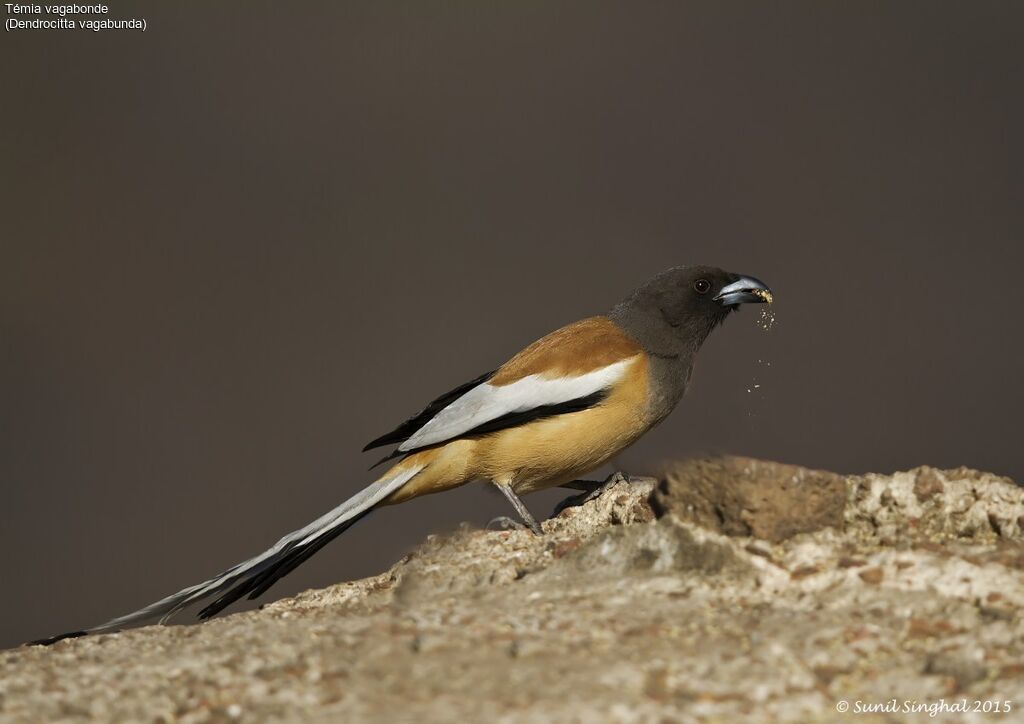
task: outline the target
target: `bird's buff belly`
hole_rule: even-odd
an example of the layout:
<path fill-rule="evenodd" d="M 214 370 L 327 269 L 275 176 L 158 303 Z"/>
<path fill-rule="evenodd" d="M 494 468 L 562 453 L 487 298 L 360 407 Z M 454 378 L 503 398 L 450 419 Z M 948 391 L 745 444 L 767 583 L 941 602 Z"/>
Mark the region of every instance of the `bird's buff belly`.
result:
<path fill-rule="evenodd" d="M 523 494 L 555 486 L 580 477 L 599 467 L 637 440 L 648 427 L 633 408 L 622 405 L 603 405 L 596 408 L 544 420 L 525 426 L 504 431 L 478 442 L 476 453 L 479 477 L 509 482 L 517 493 Z"/>
<path fill-rule="evenodd" d="M 474 452 L 474 467 L 479 477 L 509 483 L 517 493 L 526 493 L 555 486 L 580 477 L 599 467 L 637 440 L 652 424 L 648 414 L 648 371 L 646 362 L 638 356 L 622 381 L 602 403 L 590 409 L 540 420 L 520 427 L 507 429 L 479 439 Z"/>

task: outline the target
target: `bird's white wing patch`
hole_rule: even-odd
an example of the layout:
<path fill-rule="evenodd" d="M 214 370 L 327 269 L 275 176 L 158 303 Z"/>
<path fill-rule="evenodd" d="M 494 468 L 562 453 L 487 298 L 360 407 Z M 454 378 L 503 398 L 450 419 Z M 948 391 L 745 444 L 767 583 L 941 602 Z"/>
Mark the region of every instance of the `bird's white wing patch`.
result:
<path fill-rule="evenodd" d="M 482 425 L 508 414 L 528 412 L 537 408 L 569 402 L 607 389 L 622 377 L 636 358 L 630 357 L 582 375 L 549 379 L 537 374 L 528 376 L 508 385 L 496 386 L 486 383 L 480 384 L 444 408 L 399 446 L 399 451 L 406 452 L 452 439 Z"/>

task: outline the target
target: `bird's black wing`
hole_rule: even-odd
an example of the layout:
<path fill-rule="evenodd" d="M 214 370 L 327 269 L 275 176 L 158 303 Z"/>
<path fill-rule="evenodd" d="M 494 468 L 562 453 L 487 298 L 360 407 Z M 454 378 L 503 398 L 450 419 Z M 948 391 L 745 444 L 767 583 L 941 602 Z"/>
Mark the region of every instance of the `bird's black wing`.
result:
<path fill-rule="evenodd" d="M 404 442 L 439 412 L 471 389 L 489 380 L 498 370 L 492 370 L 447 392 L 431 402 L 421 411 L 414 415 L 390 432 L 375 439 L 362 448 L 364 452 L 377 447 Z"/>

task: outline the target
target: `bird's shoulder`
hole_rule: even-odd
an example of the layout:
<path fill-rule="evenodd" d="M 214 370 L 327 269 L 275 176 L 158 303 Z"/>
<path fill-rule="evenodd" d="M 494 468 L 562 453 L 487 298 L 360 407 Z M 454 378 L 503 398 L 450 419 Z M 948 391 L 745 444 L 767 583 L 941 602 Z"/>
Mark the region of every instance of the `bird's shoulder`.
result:
<path fill-rule="evenodd" d="M 494 386 L 505 386 L 532 375 L 550 379 L 581 376 L 632 357 L 642 352 L 640 345 L 619 328 L 612 320 L 604 316 L 595 316 L 572 323 L 556 330 L 534 342 L 515 355 L 499 368 L 487 382 Z"/>

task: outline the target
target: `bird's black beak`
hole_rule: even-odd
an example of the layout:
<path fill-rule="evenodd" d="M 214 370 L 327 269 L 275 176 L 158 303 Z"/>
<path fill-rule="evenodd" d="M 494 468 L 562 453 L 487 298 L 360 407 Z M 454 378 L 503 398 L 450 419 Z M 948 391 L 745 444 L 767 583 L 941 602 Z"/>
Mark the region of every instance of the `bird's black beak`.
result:
<path fill-rule="evenodd" d="M 771 290 L 762 282 L 755 278 L 747 276 L 741 276 L 738 280 L 723 287 L 713 299 L 724 306 L 733 306 L 745 303 L 773 303 L 773 296 Z"/>

